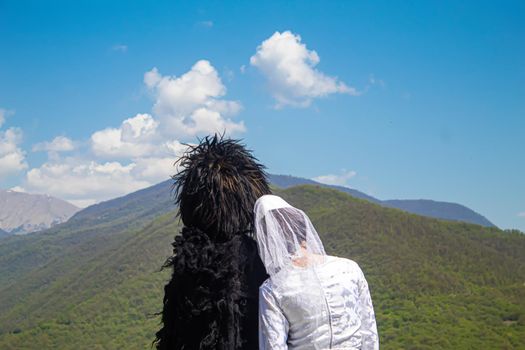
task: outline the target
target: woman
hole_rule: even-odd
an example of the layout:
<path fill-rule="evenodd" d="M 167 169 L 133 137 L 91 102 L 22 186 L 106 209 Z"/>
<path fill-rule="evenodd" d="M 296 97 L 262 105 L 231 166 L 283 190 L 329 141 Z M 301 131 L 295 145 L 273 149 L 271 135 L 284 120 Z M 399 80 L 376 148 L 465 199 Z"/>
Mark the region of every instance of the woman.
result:
<path fill-rule="evenodd" d="M 290 205 L 280 197 L 272 195 L 264 195 L 255 203 L 255 228 L 259 253 L 270 277 L 259 288 L 259 346 L 261 350 L 274 349 L 379 349 L 379 344 L 375 317 L 367 282 L 358 264 L 351 260 L 326 255 L 323 246 L 315 229 L 304 212 Z"/>

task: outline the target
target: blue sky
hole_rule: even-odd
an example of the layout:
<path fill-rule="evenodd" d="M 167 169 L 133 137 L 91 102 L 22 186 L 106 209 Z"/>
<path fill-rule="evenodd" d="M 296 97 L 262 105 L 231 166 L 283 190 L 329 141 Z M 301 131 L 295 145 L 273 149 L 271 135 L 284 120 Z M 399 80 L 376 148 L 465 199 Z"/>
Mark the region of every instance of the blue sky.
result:
<path fill-rule="evenodd" d="M 195 142 L 197 138 L 219 128 L 244 141 L 272 173 L 289 174 L 353 187 L 381 199 L 422 198 L 462 203 L 482 214 L 502 228 L 525 229 L 525 44 L 525 3 L 521 1 L 486 2 L 482 1 L 316 1 L 260 2 L 218 1 L 189 2 L 175 1 L 0 1 L 0 187 L 36 192 L 45 192 L 83 206 L 159 182 L 175 171 L 171 165 L 183 148 L 179 142 Z"/>

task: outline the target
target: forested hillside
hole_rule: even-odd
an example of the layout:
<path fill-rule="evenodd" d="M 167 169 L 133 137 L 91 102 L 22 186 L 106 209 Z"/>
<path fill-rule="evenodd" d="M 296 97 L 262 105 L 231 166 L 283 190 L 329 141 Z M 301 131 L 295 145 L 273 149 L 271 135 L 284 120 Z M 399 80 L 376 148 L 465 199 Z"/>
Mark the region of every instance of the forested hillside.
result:
<path fill-rule="evenodd" d="M 291 203 L 307 212 L 320 233 L 328 253 L 351 258 L 361 265 L 369 282 L 376 311 L 382 349 L 512 349 L 525 348 L 525 234 L 470 224 L 444 221 L 410 214 L 396 209 L 386 208 L 335 190 L 309 185 L 275 191 Z M 171 250 L 170 244 L 179 228 L 173 211 L 155 216 L 153 212 L 155 197 L 142 199 L 137 195 L 107 208 L 91 209 L 91 215 L 78 213 L 76 219 L 37 235 L 6 237 L 0 241 L 0 349 L 145 349 L 150 347 L 160 319 L 154 314 L 160 311 L 164 284 L 170 272 L 159 270 Z"/>

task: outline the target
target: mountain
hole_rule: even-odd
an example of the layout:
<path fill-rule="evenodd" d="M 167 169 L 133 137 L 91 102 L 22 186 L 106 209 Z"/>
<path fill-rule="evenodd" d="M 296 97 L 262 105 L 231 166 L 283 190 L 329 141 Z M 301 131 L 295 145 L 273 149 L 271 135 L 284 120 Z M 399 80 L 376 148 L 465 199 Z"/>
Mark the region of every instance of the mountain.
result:
<path fill-rule="evenodd" d="M 464 206 L 456 203 L 442 202 L 432 201 L 434 200 L 417 199 L 419 200 L 385 200 L 380 203 L 385 206 L 399 209 L 420 215 L 448 220 L 459 221 L 478 224 L 483 226 L 492 227 L 496 226 L 483 216 Z"/>
<path fill-rule="evenodd" d="M 309 179 L 291 176 L 292 175 L 278 175 L 270 174 L 269 177 L 271 184 L 284 189 L 296 186 L 303 185 L 316 185 L 334 189 L 347 193 L 357 198 L 364 199 L 369 201 L 380 205 L 381 201 L 360 191 L 343 186 L 331 185 L 322 184 L 316 181 Z"/>
<path fill-rule="evenodd" d="M 151 209 L 158 205 L 155 196 L 150 196 L 150 191 L 140 191 L 124 197 L 115 199 L 83 210 L 68 221 L 36 234 L 16 235 L 0 240 L 0 349 L 87 349 L 98 348 L 119 349 L 123 348 L 142 349 L 148 347 L 152 340 L 152 330 L 157 327 L 158 318 L 153 315 L 159 310 L 159 299 L 164 282 L 168 276 L 167 271 L 158 272 L 170 252 L 172 239 L 179 231 L 173 205 L 167 205 L 168 214 L 151 214 Z"/>
<path fill-rule="evenodd" d="M 66 221 L 80 209 L 65 201 L 46 195 L 31 194 L 7 190 L 0 190 L 0 229 L 13 234 L 24 234 L 45 229 Z"/>
<path fill-rule="evenodd" d="M 0 239 L 4 237 L 6 237 L 10 236 L 10 233 L 9 233 L 5 231 L 0 229 Z"/>
<path fill-rule="evenodd" d="M 525 235 L 462 222 L 446 221 L 420 216 L 359 199 L 337 190 L 313 185 L 274 190 L 292 204 L 306 211 L 319 232 L 328 253 L 353 259 L 360 264 L 368 280 L 375 308 L 382 349 L 502 349 L 525 348 Z M 180 229 L 169 194 L 169 182 L 149 190 L 145 190 L 82 210 L 69 221 L 37 234 L 11 236 L 0 240 L 0 349 L 149 349 L 159 324 L 158 312 L 162 306 L 163 286 L 169 276 L 169 271 L 158 271 L 171 251 L 171 242 Z M 155 215 L 154 210 L 162 210 L 165 214 Z"/>
<path fill-rule="evenodd" d="M 411 200 L 402 199 L 400 200 L 380 200 L 357 190 L 342 186 L 321 184 L 313 180 L 286 175 L 270 175 L 270 180 L 272 184 L 282 188 L 287 188 L 299 185 L 312 184 L 335 189 L 349 194 L 357 198 L 364 199 L 383 206 L 400 209 L 415 214 L 441 219 L 456 221 L 461 221 L 489 227 L 495 227 L 495 225 L 482 215 L 462 205 L 454 203 L 436 201 L 423 199 Z"/>
<path fill-rule="evenodd" d="M 379 205 L 395 208 L 419 215 L 455 221 L 463 221 L 489 227 L 496 227 L 483 216 L 460 204 L 434 201 L 430 200 L 380 200 L 357 190 L 341 186 L 321 184 L 313 180 L 286 175 L 269 174 L 269 180 L 272 185 L 285 189 L 300 185 L 309 184 L 334 189 L 351 195 L 356 198 L 360 198 Z M 143 216 L 144 220 L 167 212 L 172 209 L 173 197 L 173 183 L 170 179 L 154 186 L 136 192 L 131 194 L 91 206 L 79 212 L 71 218 L 75 223 L 79 223 L 87 217 L 96 218 L 100 220 L 108 220 L 116 217 L 125 222 L 127 213 Z"/>
<path fill-rule="evenodd" d="M 119 222 L 125 226 L 129 224 L 131 219 L 132 223 L 138 220 L 147 221 L 155 217 L 174 210 L 173 201 L 173 181 L 167 180 L 158 184 L 132 193 L 127 195 L 96 204 L 82 210 L 75 214 L 69 221 L 69 225 L 82 225 L 91 224 L 102 222 Z"/>
<path fill-rule="evenodd" d="M 76 224 L 81 225 L 87 220 L 105 221 L 117 218 L 126 225 L 128 214 L 139 217 L 146 221 L 156 216 L 167 212 L 172 209 L 173 197 L 171 179 L 128 195 L 94 205 L 78 212 L 77 208 L 67 202 L 45 195 L 36 195 L 10 191 L 0 191 L 0 229 L 12 234 L 18 234 L 39 231 L 70 219 Z M 286 175 L 278 175 L 270 174 L 269 179 L 273 185 L 284 189 L 299 185 L 311 184 L 334 189 L 347 193 L 355 197 L 388 207 L 396 208 L 409 212 L 421 215 L 449 220 L 469 222 L 485 226 L 494 226 L 490 221 L 468 208 L 458 204 L 425 200 L 388 200 L 382 201 L 357 190 L 341 186 L 321 184 L 313 180 Z M 0 237 L 5 236 L 0 233 Z"/>

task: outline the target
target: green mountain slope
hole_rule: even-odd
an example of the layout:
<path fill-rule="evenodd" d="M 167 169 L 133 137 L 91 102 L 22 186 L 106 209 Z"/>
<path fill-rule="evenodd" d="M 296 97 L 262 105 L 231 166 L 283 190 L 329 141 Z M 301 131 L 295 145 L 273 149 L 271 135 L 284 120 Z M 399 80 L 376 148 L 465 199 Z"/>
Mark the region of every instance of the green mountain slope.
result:
<path fill-rule="evenodd" d="M 361 265 L 369 282 L 376 310 L 383 348 L 398 349 L 428 349 L 443 348 L 454 349 L 525 348 L 525 235 L 518 233 L 509 233 L 493 228 L 487 228 L 476 225 L 437 220 L 406 213 L 395 209 L 385 209 L 364 201 L 352 198 L 341 193 L 312 187 L 297 187 L 286 191 L 286 197 L 294 204 L 306 210 L 319 230 L 328 253 L 352 258 Z"/>
<path fill-rule="evenodd" d="M 144 349 L 152 340 L 152 332 L 159 320 L 152 315 L 160 309 L 162 294 L 162 287 L 168 275 L 168 271 L 157 272 L 170 252 L 170 243 L 178 228 L 172 214 L 167 214 L 140 228 L 130 228 L 107 234 L 89 232 L 55 233 L 58 242 L 72 241 L 76 243 L 62 244 L 61 254 L 43 263 L 0 290 L 0 341 L 0 348 L 14 349 L 27 348 L 71 349 L 78 348 L 93 349 L 97 343 L 103 348 L 122 348 L 130 338 L 134 344 L 131 348 Z M 54 243 L 41 241 L 41 245 L 45 248 Z M 0 257 L 5 252 L 0 244 Z M 103 232 L 104 228 L 99 226 L 99 232 Z M 89 239 L 84 239 L 88 235 L 94 235 Z"/>
<path fill-rule="evenodd" d="M 300 186 L 276 191 L 294 205 L 304 209 L 309 215 L 319 231 L 328 253 L 351 258 L 361 265 L 369 282 L 377 316 L 382 349 L 477 349 L 495 348 L 502 349 L 525 348 L 525 235 L 476 225 L 436 220 L 377 205 L 334 190 L 311 186 Z M 127 207 L 125 223 L 117 214 L 105 220 L 99 215 L 85 216 L 75 224 L 66 224 L 38 235 L 5 238 L 0 241 L 0 349 L 149 349 L 160 319 L 153 314 L 160 310 L 164 284 L 169 275 L 168 271 L 157 272 L 172 248 L 170 244 L 179 227 L 172 212 L 153 218 L 142 215 L 134 216 L 132 207 Z"/>

